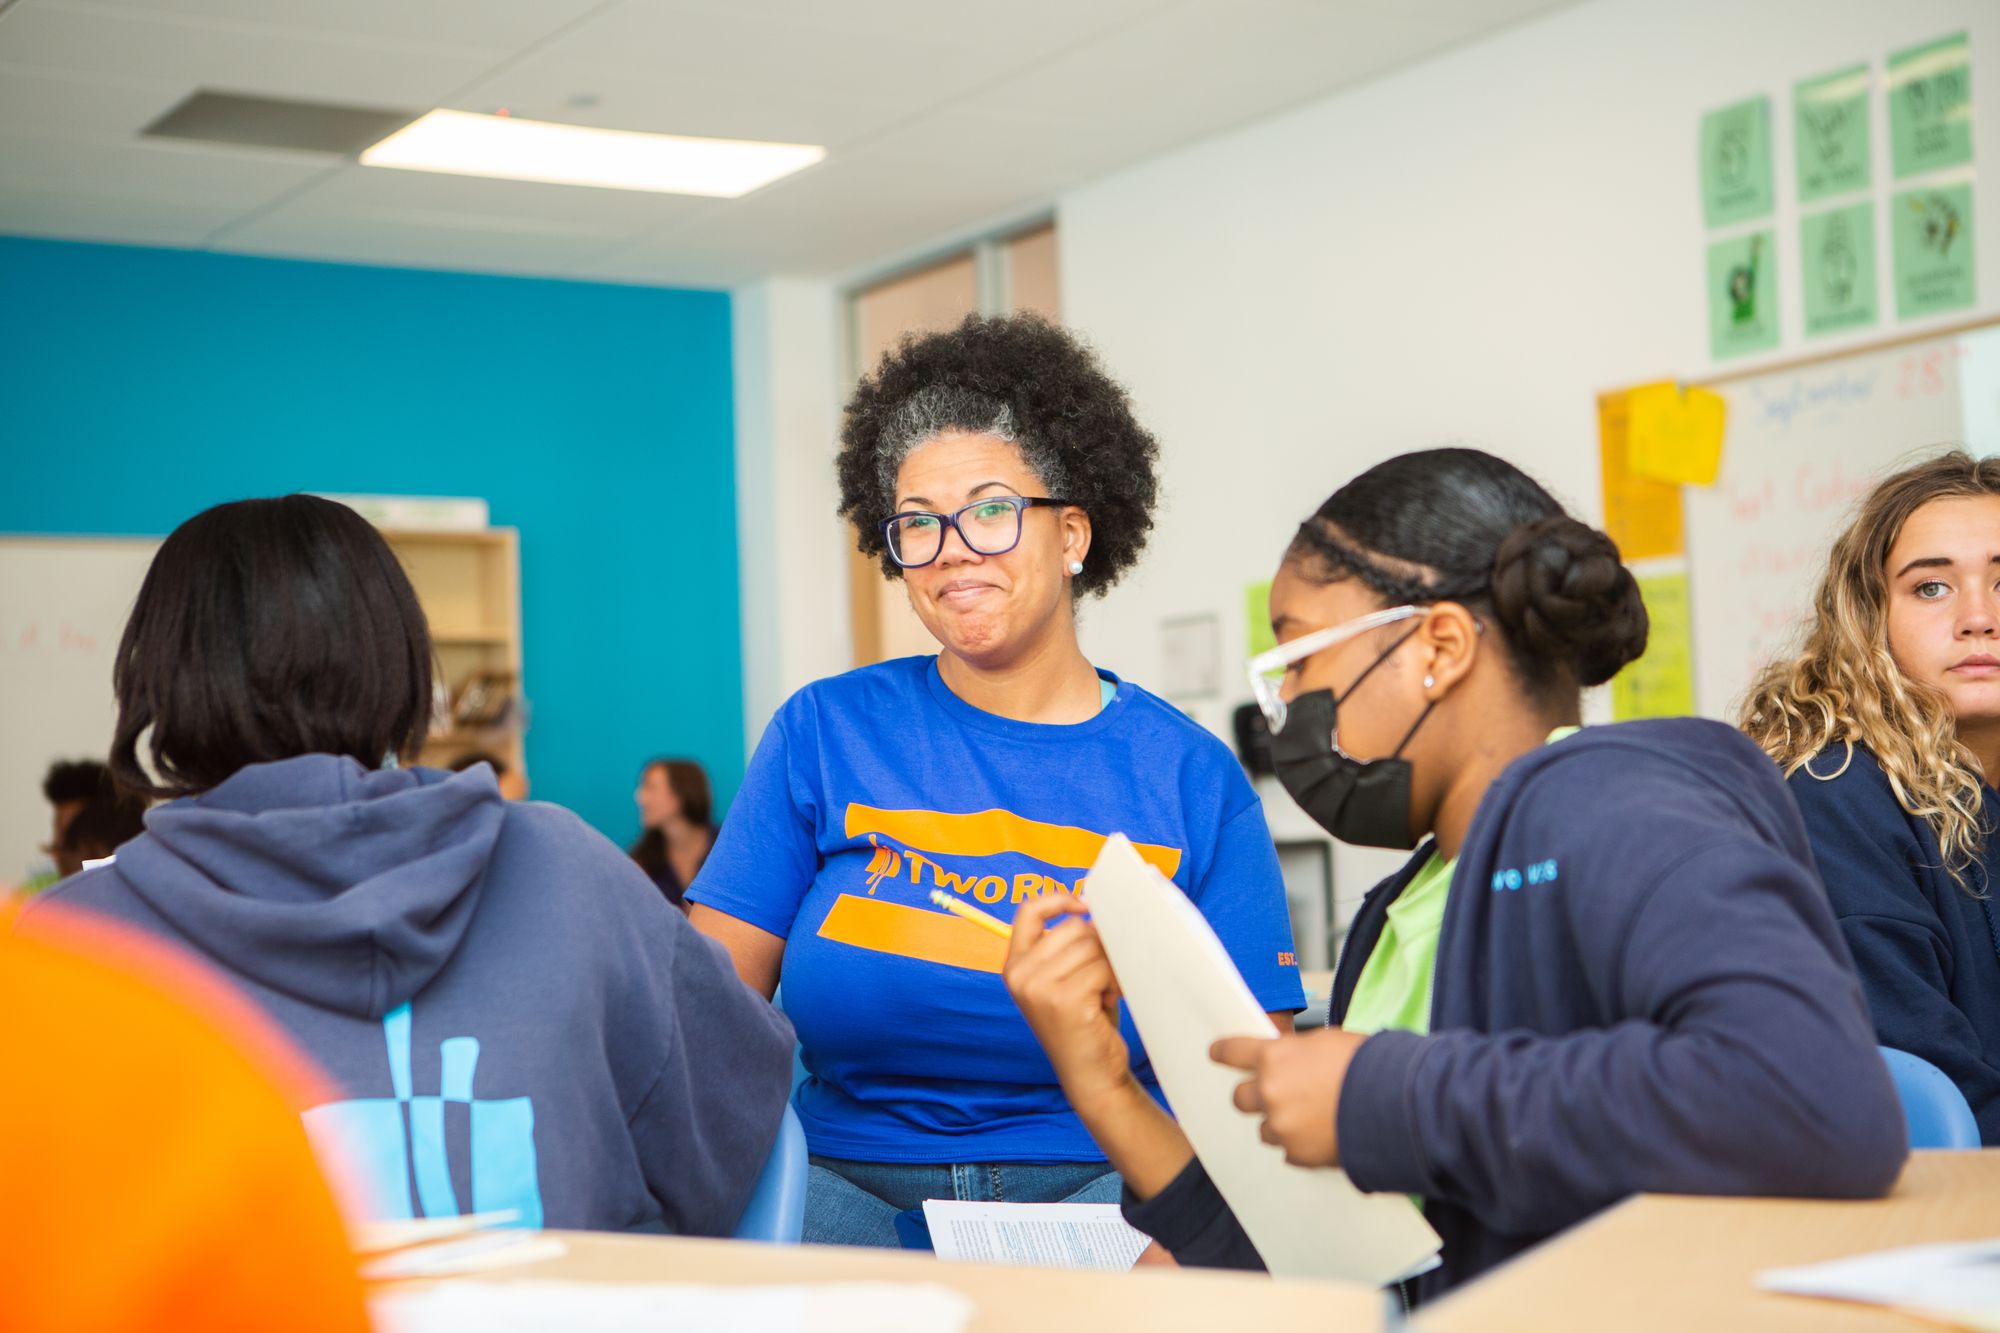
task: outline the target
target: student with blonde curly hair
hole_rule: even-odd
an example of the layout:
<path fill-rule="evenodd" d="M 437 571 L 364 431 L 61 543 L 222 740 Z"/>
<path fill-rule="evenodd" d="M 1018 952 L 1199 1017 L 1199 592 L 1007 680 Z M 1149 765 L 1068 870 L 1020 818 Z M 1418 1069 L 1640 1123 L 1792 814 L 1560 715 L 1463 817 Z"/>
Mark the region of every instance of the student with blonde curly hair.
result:
<path fill-rule="evenodd" d="M 1996 798 L 1992 779 L 2000 773 L 2000 461 L 1954 450 L 1899 471 L 1874 488 L 1834 544 L 1800 651 L 1767 667 L 1743 704 L 1742 726 L 1781 766 L 1804 815 L 1817 862 L 1859 970 L 1881 1043 L 1921 1056 L 1947 1073 L 1970 1101 L 1986 1144 L 2000 1144 L 2000 913 L 1993 904 Z"/>

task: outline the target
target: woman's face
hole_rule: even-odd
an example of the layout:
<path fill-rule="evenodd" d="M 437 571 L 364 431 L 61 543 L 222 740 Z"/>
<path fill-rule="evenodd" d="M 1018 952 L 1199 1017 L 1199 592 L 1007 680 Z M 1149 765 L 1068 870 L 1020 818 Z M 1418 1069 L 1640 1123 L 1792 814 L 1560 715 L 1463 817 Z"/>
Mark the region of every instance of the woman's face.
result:
<path fill-rule="evenodd" d="M 1411 654 L 1397 650 L 1375 667 L 1376 660 L 1423 622 L 1415 618 L 1379 627 L 1313 654 L 1290 668 L 1279 693 L 1287 700 L 1325 688 L 1338 700 L 1336 741 L 1342 752 L 1356 759 L 1369 760 L 1390 756 L 1426 707 Z M 1321 585 L 1303 578 L 1288 561 L 1273 579 L 1269 605 L 1275 635 L 1281 643 L 1385 609 L 1379 599 L 1360 580 L 1349 578 Z M 1364 671 L 1368 677 L 1354 688 Z"/>
<path fill-rule="evenodd" d="M 1885 570 L 1888 589 L 1887 630 L 1890 652 L 1905 675 L 1943 691 L 1960 725 L 2000 721 L 2000 497 L 1968 497 L 1932 500 L 1910 515 L 1889 554 Z"/>
<path fill-rule="evenodd" d="M 1081 510 L 1035 507 L 1022 510 L 1020 543 L 1001 555 L 983 555 L 970 549 L 958 532 L 945 528 L 938 558 L 927 565 L 902 571 L 914 611 L 944 648 L 975 667 L 1005 666 L 1070 614 L 1068 564 L 1088 558 L 1089 524 Z M 1048 497 L 1048 492 L 1017 446 L 988 434 L 953 434 L 936 437 L 913 450 L 903 462 L 896 483 L 897 509 L 951 514 L 982 499 L 1007 496 Z"/>
<path fill-rule="evenodd" d="M 668 779 L 668 774 L 662 766 L 654 765 L 645 769 L 634 797 L 641 814 L 642 827 L 650 829 L 661 827 L 670 819 L 680 813 L 681 804 Z"/>

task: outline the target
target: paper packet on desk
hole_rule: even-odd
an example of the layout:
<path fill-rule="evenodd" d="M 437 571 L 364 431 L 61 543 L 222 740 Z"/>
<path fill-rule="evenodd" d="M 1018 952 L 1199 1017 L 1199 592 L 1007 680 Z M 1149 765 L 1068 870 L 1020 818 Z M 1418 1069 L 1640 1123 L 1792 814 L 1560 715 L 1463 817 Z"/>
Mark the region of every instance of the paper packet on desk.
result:
<path fill-rule="evenodd" d="M 1210 1176 L 1274 1276 L 1336 1279 L 1382 1285 L 1432 1265 L 1440 1239 L 1410 1200 L 1402 1195 L 1361 1193 L 1341 1170 L 1295 1167 L 1260 1137 L 1258 1118 L 1235 1109 L 1231 1094 L 1244 1075 L 1209 1060 L 1212 1043 L 1230 1036 L 1277 1036 L 1208 922 L 1182 891 L 1139 857 L 1125 837 L 1110 837 L 1084 885 L 1084 896 L 1156 1075 L 1173 1112 Z"/>
<path fill-rule="evenodd" d="M 1768 1291 L 1885 1306 L 1941 1324 L 1988 1333 L 2000 1333 L 2000 1238 L 1981 1241 L 1929 1244 L 1869 1253 L 1840 1260 L 1759 1272 L 1756 1286 Z"/>

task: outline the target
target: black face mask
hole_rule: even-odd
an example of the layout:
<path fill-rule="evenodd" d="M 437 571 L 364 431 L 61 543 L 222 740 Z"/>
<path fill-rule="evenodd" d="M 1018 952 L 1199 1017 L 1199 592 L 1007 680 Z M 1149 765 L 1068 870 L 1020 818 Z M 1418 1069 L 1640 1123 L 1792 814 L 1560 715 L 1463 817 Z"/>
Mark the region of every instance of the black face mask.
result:
<path fill-rule="evenodd" d="M 1407 850 L 1416 846 L 1410 825 L 1411 764 L 1399 756 L 1435 705 L 1429 702 L 1389 758 L 1363 762 L 1341 753 L 1333 745 L 1339 702 L 1351 698 L 1362 682 L 1408 638 L 1407 633 L 1373 662 L 1337 700 L 1330 690 L 1312 691 L 1290 701 L 1285 726 L 1273 736 L 1272 755 L 1277 778 L 1306 814 L 1333 836 L 1349 844 Z"/>

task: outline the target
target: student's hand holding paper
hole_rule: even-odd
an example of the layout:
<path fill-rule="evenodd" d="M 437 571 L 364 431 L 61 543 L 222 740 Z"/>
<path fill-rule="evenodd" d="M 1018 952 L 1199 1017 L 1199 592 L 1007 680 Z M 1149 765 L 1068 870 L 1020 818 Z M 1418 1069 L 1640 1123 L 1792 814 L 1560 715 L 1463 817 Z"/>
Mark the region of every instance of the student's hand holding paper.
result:
<path fill-rule="evenodd" d="M 1015 913 L 1003 980 L 1051 1062 L 1070 1104 L 1128 1187 L 1142 1200 L 1153 1197 L 1179 1174 L 1193 1157 L 1193 1149 L 1173 1119 L 1152 1099 L 1131 1072 L 1129 1050 L 1119 1030 L 1119 987 L 1094 925 L 1083 918 L 1085 903 L 1068 894 L 1048 894 L 1027 900 Z"/>
<path fill-rule="evenodd" d="M 1079 1111 L 1112 1097 L 1123 1096 L 1135 1082 L 1130 1071 L 1130 1054 L 1118 1027 L 1119 990 L 1109 962 L 1080 898 L 1055 892 L 1026 900 L 1015 915 L 1002 980 L 1049 1058 L 1068 1099 Z"/>
<path fill-rule="evenodd" d="M 1276 1039 L 1230 1037 L 1212 1044 L 1209 1056 L 1219 1063 L 1254 1075 L 1236 1088 L 1233 1100 L 1239 1110 L 1265 1116 L 1259 1132 L 1264 1141 L 1282 1147 L 1287 1161 L 1297 1166 L 1330 1167 L 1339 1165 L 1336 1125 L 1339 1100 L 1349 1063 L 1366 1036 L 1328 1027 L 1304 1034 L 1283 1036 Z"/>

